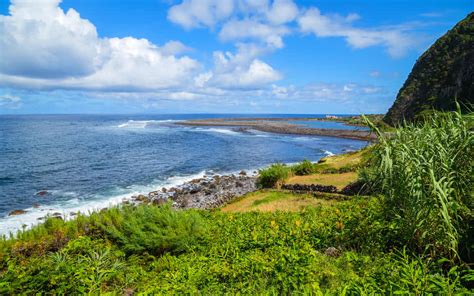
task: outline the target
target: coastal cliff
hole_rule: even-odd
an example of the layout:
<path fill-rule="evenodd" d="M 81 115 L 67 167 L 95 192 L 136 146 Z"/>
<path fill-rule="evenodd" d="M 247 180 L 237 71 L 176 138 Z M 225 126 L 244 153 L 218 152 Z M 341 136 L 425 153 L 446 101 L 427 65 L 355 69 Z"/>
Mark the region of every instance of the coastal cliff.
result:
<path fill-rule="evenodd" d="M 456 106 L 456 101 L 460 103 L 462 108 L 466 109 L 474 103 L 474 11 L 457 24 L 449 31 L 435 42 L 417 61 L 403 86 L 400 90 L 394 103 L 384 118 L 385 123 L 396 125 L 404 120 L 413 121 L 420 115 L 433 109 L 438 110 L 454 110 Z"/>

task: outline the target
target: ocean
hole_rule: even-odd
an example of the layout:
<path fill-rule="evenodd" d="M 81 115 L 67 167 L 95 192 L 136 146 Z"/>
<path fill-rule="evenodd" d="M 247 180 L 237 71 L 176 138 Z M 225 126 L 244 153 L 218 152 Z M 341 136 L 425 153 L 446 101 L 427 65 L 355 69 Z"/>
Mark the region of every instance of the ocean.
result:
<path fill-rule="evenodd" d="M 242 170 L 253 171 L 275 162 L 294 163 L 306 159 L 316 161 L 325 156 L 359 149 L 367 144 L 363 141 L 317 136 L 280 135 L 253 131 L 243 132 L 231 127 L 188 127 L 176 125 L 176 121 L 191 119 L 225 117 L 322 117 L 322 115 L 231 115 L 202 114 L 194 115 L 0 115 L 0 234 L 6 234 L 39 223 L 46 214 L 60 213 L 67 217 L 72 212 L 80 211 L 84 213 L 117 204 L 134 195 L 180 184 L 184 182 L 210 173 L 219 174 L 237 173 Z M 12 210 L 25 210 L 26 214 L 9 216 Z M 330 126 L 337 128 L 338 122 Z"/>

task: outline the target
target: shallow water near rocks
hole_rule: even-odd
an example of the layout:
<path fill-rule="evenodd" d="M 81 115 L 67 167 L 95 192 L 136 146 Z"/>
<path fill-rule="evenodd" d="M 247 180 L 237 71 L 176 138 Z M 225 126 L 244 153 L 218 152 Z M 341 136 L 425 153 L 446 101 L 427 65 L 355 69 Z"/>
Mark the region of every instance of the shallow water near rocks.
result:
<path fill-rule="evenodd" d="M 328 154 L 335 154 L 358 149 L 366 145 L 364 141 L 323 137 L 308 137 L 272 134 L 253 131 L 239 132 L 238 128 L 212 127 L 186 127 L 173 124 L 178 120 L 238 116 L 234 115 L 62 115 L 0 116 L 0 235 L 39 222 L 38 218 L 57 212 L 66 215 L 78 211 L 85 212 L 118 203 L 134 194 L 147 193 L 165 186 L 171 187 L 208 173 L 224 174 L 246 170 L 252 171 L 275 162 L 293 163 L 306 159 L 315 161 Z M 11 211 L 20 209 L 28 211 L 22 215 L 8 216 Z M 263 115 L 270 117 L 295 117 L 295 115 Z"/>

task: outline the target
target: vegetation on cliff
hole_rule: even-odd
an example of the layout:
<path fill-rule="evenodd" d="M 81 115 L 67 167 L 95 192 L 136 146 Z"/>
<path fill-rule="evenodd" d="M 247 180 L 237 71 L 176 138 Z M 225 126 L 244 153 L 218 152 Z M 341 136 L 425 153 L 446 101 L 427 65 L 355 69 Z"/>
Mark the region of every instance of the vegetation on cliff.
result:
<path fill-rule="evenodd" d="M 400 124 L 404 120 L 412 121 L 419 117 L 436 110 L 456 110 L 456 101 L 460 103 L 463 110 L 471 110 L 474 103 L 474 13 L 470 13 L 466 18 L 461 21 L 443 36 L 436 41 L 417 61 L 403 86 L 400 90 L 394 103 L 384 118 L 384 121 L 392 125 Z"/>

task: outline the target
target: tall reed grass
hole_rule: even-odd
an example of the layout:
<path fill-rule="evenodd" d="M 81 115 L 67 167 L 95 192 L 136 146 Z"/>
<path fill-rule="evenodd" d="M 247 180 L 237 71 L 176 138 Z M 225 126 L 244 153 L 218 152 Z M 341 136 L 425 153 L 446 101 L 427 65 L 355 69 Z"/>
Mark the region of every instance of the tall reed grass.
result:
<path fill-rule="evenodd" d="M 474 158 L 474 135 L 469 126 L 469 118 L 462 116 L 460 112 L 434 114 L 415 124 L 405 123 L 393 133 L 389 135 L 381 133 L 373 124 L 367 122 L 378 135 L 378 142 L 373 148 L 373 156 L 368 167 L 361 172 L 361 178 L 372 187 L 372 191 L 382 193 L 384 210 L 395 231 L 395 236 L 401 244 L 407 244 L 420 252 L 427 252 L 432 256 L 445 256 L 455 261 L 460 256 L 471 262 L 474 254 L 468 254 L 472 247 L 473 218 Z"/>

